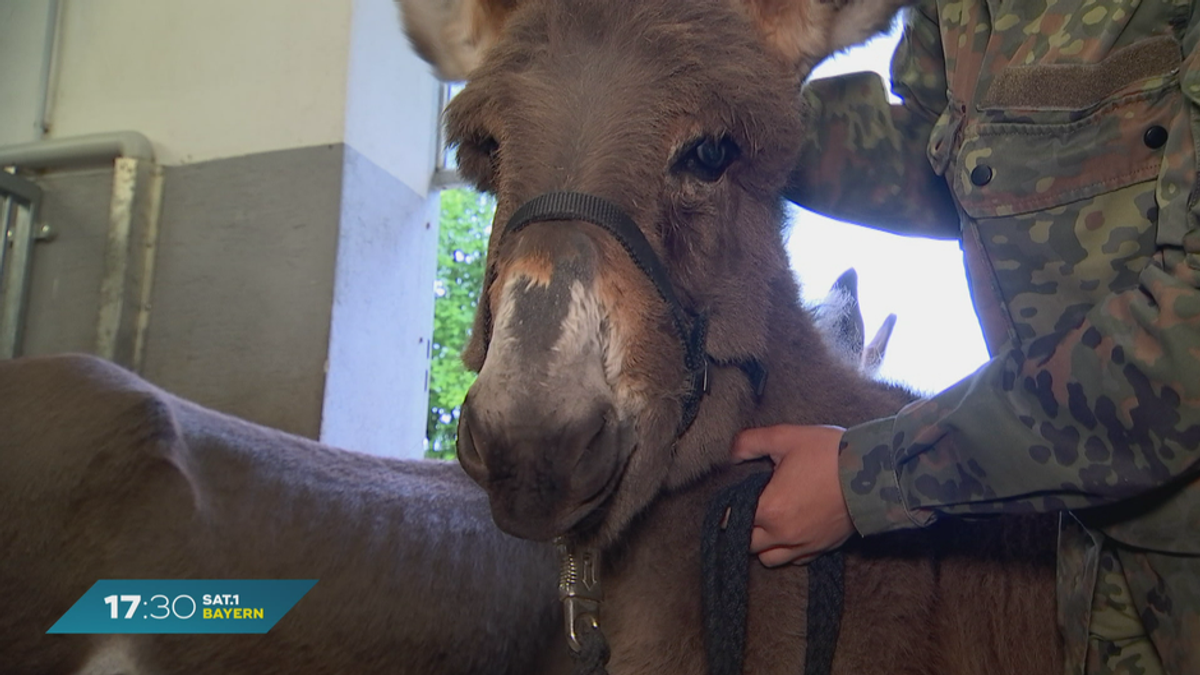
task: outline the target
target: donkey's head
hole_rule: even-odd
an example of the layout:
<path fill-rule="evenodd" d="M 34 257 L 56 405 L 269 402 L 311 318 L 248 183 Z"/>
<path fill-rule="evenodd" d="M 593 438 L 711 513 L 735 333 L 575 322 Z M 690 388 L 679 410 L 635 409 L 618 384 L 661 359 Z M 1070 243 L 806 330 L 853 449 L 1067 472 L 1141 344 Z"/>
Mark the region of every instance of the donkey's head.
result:
<path fill-rule="evenodd" d="M 813 308 L 813 315 L 817 325 L 828 340 L 833 351 L 848 363 L 856 367 L 865 375 L 872 376 L 877 374 L 882 364 L 897 318 L 896 314 L 889 314 L 869 344 L 865 340 L 865 327 L 858 297 L 858 281 L 856 269 L 850 268 L 836 279 L 823 301 Z"/>
<path fill-rule="evenodd" d="M 574 530 L 610 539 L 662 489 L 693 479 L 724 459 L 740 418 L 756 399 L 754 368 L 718 367 L 722 364 L 752 365 L 765 355 L 770 295 L 795 292 L 780 239 L 780 189 L 800 149 L 799 87 L 811 66 L 829 53 L 865 38 L 887 24 L 899 3 L 888 0 L 400 0 L 413 44 L 444 75 L 469 79 L 446 113 L 463 176 L 497 196 L 496 223 L 489 246 L 487 279 L 465 361 L 480 373 L 466 400 L 459 430 L 459 458 L 467 472 L 489 492 L 494 519 L 503 530 L 539 540 Z M 692 421 L 698 398 L 707 391 L 700 417 Z"/>

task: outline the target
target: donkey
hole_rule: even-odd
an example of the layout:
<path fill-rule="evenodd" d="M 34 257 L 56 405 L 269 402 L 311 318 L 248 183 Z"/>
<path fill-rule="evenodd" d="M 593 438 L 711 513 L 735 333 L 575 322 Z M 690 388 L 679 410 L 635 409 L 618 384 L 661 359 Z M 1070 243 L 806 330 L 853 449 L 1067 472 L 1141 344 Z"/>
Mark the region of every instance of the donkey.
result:
<path fill-rule="evenodd" d="M 412 43 L 443 77 L 465 77 L 468 83 L 446 111 L 463 176 L 498 197 L 485 284 L 465 362 L 479 372 L 460 419 L 459 459 L 467 473 L 487 490 L 493 519 L 506 532 L 535 541 L 564 537 L 570 545 L 597 550 L 605 594 L 597 619 L 612 651 L 608 669 L 614 675 L 705 672 L 699 545 L 705 506 L 716 492 L 766 467 L 728 464 L 732 438 L 739 429 L 783 423 L 833 423 L 846 426 L 890 414 L 910 400 L 908 393 L 871 382 L 827 348 L 799 298 L 782 246 L 781 190 L 798 155 L 805 118 L 797 105 L 800 83 L 820 58 L 866 38 L 891 21 L 899 0 L 399 0 Z M 1054 523 L 1040 519 L 946 523 L 915 533 L 854 540 L 846 547 L 844 615 L 833 662 L 834 673 L 1059 673 L 1063 659 L 1054 613 Z M 808 567 L 767 569 L 754 563 L 750 572 L 745 673 L 796 674 L 805 660 Z"/>
<path fill-rule="evenodd" d="M 837 278 L 823 300 L 813 308 L 814 321 L 821 332 L 827 339 L 832 350 L 852 365 L 856 366 L 867 376 L 875 376 L 881 367 L 897 318 L 894 312 L 888 315 L 869 343 L 865 342 L 865 326 L 859 302 L 857 271 L 851 267 Z"/>
<path fill-rule="evenodd" d="M 566 673 L 569 665 L 555 593 L 556 557 L 551 546 L 518 540 L 498 531 L 488 516 L 485 496 L 454 463 L 392 460 L 338 450 L 219 414 L 173 397 L 113 365 L 89 356 L 0 361 L 0 604 L 0 674 L 73 673 L 93 675 L 180 674 L 356 674 L 405 675 Z M 265 635 L 46 635 L 48 628 L 99 579 L 318 578 L 314 588 Z"/>

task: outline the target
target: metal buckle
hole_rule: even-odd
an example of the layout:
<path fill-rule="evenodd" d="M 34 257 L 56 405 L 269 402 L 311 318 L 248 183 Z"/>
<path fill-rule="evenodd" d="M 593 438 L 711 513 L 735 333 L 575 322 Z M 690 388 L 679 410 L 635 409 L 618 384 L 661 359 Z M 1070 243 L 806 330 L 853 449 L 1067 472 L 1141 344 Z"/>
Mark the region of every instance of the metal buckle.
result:
<path fill-rule="evenodd" d="M 599 616 L 600 604 L 603 597 L 599 574 L 599 552 L 595 549 L 578 550 L 563 537 L 558 537 L 554 542 L 560 558 L 559 595 L 563 605 L 568 646 L 576 653 L 580 653 L 583 647 L 581 638 L 586 631 L 599 631 Z"/>

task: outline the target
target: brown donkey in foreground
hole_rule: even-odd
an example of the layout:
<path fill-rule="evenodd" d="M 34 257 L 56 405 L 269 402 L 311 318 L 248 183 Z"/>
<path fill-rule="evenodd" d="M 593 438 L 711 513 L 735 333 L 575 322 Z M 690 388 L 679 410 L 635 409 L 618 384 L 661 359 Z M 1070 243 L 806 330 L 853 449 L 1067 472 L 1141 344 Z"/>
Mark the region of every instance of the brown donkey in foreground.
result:
<path fill-rule="evenodd" d="M 822 344 L 810 314 L 801 308 L 782 242 L 781 189 L 798 155 L 803 119 L 796 109 L 800 84 L 816 61 L 887 26 L 899 4 L 894 0 L 400 0 L 411 39 L 443 76 L 469 79 L 447 112 L 463 175 L 499 199 L 486 284 L 466 362 L 480 373 L 464 408 L 459 440 L 460 462 L 488 493 L 494 520 L 505 531 L 537 541 L 560 536 L 601 550 L 605 598 L 598 615 L 612 651 L 609 671 L 615 675 L 704 673 L 699 548 L 704 510 L 712 494 L 763 466 L 727 466 L 732 437 L 740 428 L 786 423 L 855 423 L 889 414 L 907 402 L 907 394 L 869 382 Z M 1054 606 L 1053 524 L 1036 519 L 943 524 L 921 532 L 853 541 L 847 548 L 845 609 L 833 667 L 835 673 L 1060 673 L 1061 658 Z M 798 674 L 805 657 L 807 568 L 766 569 L 752 564 L 745 673 Z"/>

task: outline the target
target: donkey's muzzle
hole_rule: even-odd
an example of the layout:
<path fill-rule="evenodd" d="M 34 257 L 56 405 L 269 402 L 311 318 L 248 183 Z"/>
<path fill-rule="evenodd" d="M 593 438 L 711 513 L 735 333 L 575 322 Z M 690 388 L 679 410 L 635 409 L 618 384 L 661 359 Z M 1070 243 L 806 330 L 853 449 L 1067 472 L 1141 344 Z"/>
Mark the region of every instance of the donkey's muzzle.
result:
<path fill-rule="evenodd" d="M 458 440 L 458 458 L 465 471 L 488 492 L 493 519 L 500 529 L 516 537 L 545 541 L 569 531 L 606 502 L 619 482 L 620 470 L 632 438 L 632 425 L 619 423 L 611 405 L 604 401 L 560 401 L 557 405 L 512 407 L 501 414 L 482 401 L 473 401 L 469 395 L 460 418 Z"/>

